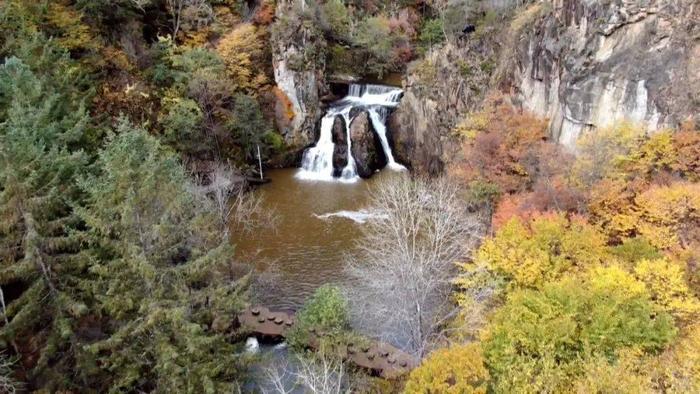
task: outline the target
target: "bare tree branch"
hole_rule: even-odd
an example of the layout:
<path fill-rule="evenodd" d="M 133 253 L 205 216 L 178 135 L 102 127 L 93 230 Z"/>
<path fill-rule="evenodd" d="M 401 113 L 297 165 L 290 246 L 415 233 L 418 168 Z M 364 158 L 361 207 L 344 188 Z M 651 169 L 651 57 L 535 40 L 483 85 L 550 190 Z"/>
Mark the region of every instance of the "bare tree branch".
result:
<path fill-rule="evenodd" d="M 248 233 L 261 228 L 273 228 L 277 218 L 276 213 L 263 205 L 263 201 L 260 195 L 248 189 L 245 179 L 236 169 L 226 163 L 217 163 L 209 174 L 205 177 L 195 175 L 196 188 L 195 193 L 199 196 L 202 203 L 208 206 L 209 210 L 216 215 L 222 236 L 227 237 L 231 231 Z"/>
<path fill-rule="evenodd" d="M 455 274 L 455 264 L 465 256 L 475 239 L 479 228 L 479 221 L 468 213 L 460 197 L 458 188 L 444 179 L 432 181 L 397 177 L 382 184 L 370 197 L 371 210 L 383 213 L 361 227 L 363 235 L 358 244 L 359 253 L 349 258 L 348 271 L 354 282 L 348 289 L 354 319 L 362 328 L 367 329 L 384 340 L 395 344 L 412 353 L 423 356 L 432 340 L 438 336 L 440 328 L 450 316 L 455 315 L 455 305 L 450 301 L 451 282 Z"/>
<path fill-rule="evenodd" d="M 0 393 L 14 394 L 21 391 L 22 387 L 21 383 L 14 379 L 12 375 L 12 368 L 14 364 L 13 360 L 7 358 L 3 352 L 0 352 Z"/>
<path fill-rule="evenodd" d="M 183 25 L 187 25 L 192 28 L 199 28 L 211 22 L 214 14 L 211 6 L 207 0 L 167 0 L 166 5 L 167 9 L 171 16 L 172 20 L 173 41 L 176 41 L 177 36 Z M 138 2 L 143 0 L 133 0 L 131 1 Z"/>
<path fill-rule="evenodd" d="M 343 394 L 352 392 L 349 381 L 345 363 L 337 357 L 320 352 L 315 354 L 299 355 L 294 358 L 293 364 L 285 361 L 266 369 L 265 373 L 273 393 L 285 394 L 294 392 L 296 388 L 302 388 L 304 393 L 323 394 Z M 294 387 L 288 387 L 290 379 L 295 382 Z"/>

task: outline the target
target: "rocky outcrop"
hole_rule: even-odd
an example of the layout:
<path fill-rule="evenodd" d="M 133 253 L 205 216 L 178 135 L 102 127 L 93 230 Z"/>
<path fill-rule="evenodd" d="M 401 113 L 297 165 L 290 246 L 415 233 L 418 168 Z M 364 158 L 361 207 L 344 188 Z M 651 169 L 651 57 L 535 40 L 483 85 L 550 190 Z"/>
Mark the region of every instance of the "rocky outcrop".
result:
<path fill-rule="evenodd" d="M 319 68 L 311 61 L 304 61 L 306 46 L 313 45 L 306 41 L 308 36 L 313 36 L 304 32 L 309 28 L 301 25 L 297 27 L 287 27 L 295 34 L 286 34 L 285 30 L 280 28 L 278 32 L 272 36 L 272 51 L 274 74 L 276 86 L 276 121 L 278 129 L 283 136 L 287 144 L 294 148 L 301 149 L 313 143 L 316 137 L 315 128 L 323 113 L 320 98 L 328 94 L 323 69 Z M 276 11 L 276 17 L 281 18 L 290 12 L 291 3 L 279 2 Z"/>
<path fill-rule="evenodd" d="M 645 124 L 651 130 L 678 124 L 693 117 L 700 123 L 700 11 L 700 4 L 695 0 L 554 0 L 535 2 L 525 9 L 516 10 L 512 19 L 485 31 L 477 32 L 467 38 L 449 43 L 429 53 L 425 60 L 411 66 L 404 80 L 404 97 L 388 123 L 394 140 L 396 157 L 417 172 L 438 174 L 457 152 L 459 144 L 450 131 L 463 115 L 478 108 L 487 91 L 499 91 L 509 96 L 514 104 L 548 119 L 551 137 L 573 150 L 580 134 L 595 128 L 605 127 L 623 119 Z"/>
<path fill-rule="evenodd" d="M 514 71 L 513 80 L 517 101 L 525 108 L 550 120 L 551 135 L 565 145 L 573 149 L 580 134 L 594 128 L 604 127 L 622 119 L 644 124 L 652 130 L 667 126 L 677 126 L 680 122 L 698 114 L 700 105 L 700 6 L 697 0 L 614 0 L 610 1 L 584 0 L 556 0 L 533 5 L 537 12 L 533 21 L 529 21 L 518 37 L 516 52 L 517 66 Z"/>
<path fill-rule="evenodd" d="M 387 162 L 379 141 L 372 128 L 368 113 L 363 111 L 353 118 L 350 124 L 351 148 L 353 157 L 356 162 L 357 173 L 360 177 L 367 178 L 371 177 L 375 171 L 384 167 Z"/>
<path fill-rule="evenodd" d="M 293 45 L 279 51 L 275 56 L 273 63 L 276 85 L 285 97 L 278 97 L 278 107 L 282 107 L 282 113 L 277 115 L 277 125 L 287 144 L 297 147 L 305 147 L 314 141 L 314 128 L 322 113 L 320 106 L 318 85 L 322 78 L 317 71 L 294 71 L 289 68 L 287 57 L 292 56 L 296 53 L 296 49 Z"/>
<path fill-rule="evenodd" d="M 504 20 L 433 49 L 424 58 L 410 65 L 403 81 L 404 98 L 388 120 L 388 134 L 392 137 L 395 158 L 418 173 L 438 174 L 456 154 L 459 144 L 451 130 L 465 115 L 478 108 L 487 92 L 496 90 L 509 96 L 514 104 L 549 120 L 550 137 L 574 150 L 577 138 L 588 130 L 605 127 L 623 119 L 645 124 L 650 130 L 676 125 L 686 120 L 700 121 L 700 5 L 697 0 L 540 0 L 515 11 L 511 20 Z M 288 97 L 295 116 L 283 133 L 287 142 L 302 147 L 314 142 L 314 127 L 321 115 L 319 97 L 330 97 L 320 70 L 293 71 L 289 59 L 298 58 L 305 48 L 294 39 L 282 37 L 274 45 L 275 74 L 279 89 Z M 337 151 L 337 165 L 343 164 L 343 152 Z"/>
<path fill-rule="evenodd" d="M 344 167 L 348 164 L 347 143 L 347 132 L 345 126 L 345 122 L 341 116 L 336 116 L 332 128 L 332 138 L 334 145 L 333 160 L 334 176 L 340 176 Z"/>
<path fill-rule="evenodd" d="M 452 129 L 459 120 L 461 115 L 476 108 L 484 96 L 489 84 L 490 77 L 495 68 L 496 51 L 495 36 L 491 33 L 449 43 L 427 54 L 426 59 L 411 66 L 403 82 L 404 94 L 399 106 L 390 116 L 388 122 L 388 129 L 394 144 L 394 155 L 396 159 L 418 173 L 439 174 L 454 154 L 459 144 L 453 136 Z"/>

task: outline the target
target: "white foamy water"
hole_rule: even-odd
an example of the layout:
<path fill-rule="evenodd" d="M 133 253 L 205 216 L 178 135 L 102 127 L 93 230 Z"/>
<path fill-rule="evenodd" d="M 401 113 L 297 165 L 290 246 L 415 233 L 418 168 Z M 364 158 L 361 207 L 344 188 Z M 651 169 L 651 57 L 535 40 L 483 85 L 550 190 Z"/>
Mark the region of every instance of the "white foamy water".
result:
<path fill-rule="evenodd" d="M 320 215 L 314 214 L 317 218 L 325 220 L 333 218 L 343 218 L 348 219 L 360 224 L 364 223 L 372 219 L 380 219 L 386 216 L 381 213 L 371 212 L 364 210 L 352 211 L 344 210 L 340 210 L 342 211 L 333 212 Z"/>
<path fill-rule="evenodd" d="M 304 152 L 301 168 L 296 175 L 297 179 L 316 181 L 337 181 L 350 183 L 359 180 L 356 168 L 356 161 L 352 154 L 352 142 L 350 137 L 351 110 L 356 107 L 362 107 L 369 112 L 373 127 L 381 142 L 382 148 L 388 162 L 386 167 L 397 170 L 406 169 L 401 165 L 395 162 L 386 134 L 386 112 L 388 108 L 392 108 L 397 106 L 403 91 L 398 88 L 380 85 L 372 85 L 350 84 L 348 96 L 333 103 L 321 121 L 319 138 L 315 145 Z M 333 156 L 335 145 L 332 140 L 332 132 L 334 121 L 337 116 L 343 117 L 346 134 L 347 146 L 347 164 L 342 170 L 339 177 L 334 177 Z"/>

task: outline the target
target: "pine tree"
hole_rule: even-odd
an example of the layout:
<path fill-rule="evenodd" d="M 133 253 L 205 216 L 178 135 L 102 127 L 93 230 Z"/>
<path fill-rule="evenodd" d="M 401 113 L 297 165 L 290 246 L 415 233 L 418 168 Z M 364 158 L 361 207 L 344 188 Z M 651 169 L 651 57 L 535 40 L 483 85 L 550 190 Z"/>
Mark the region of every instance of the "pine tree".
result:
<path fill-rule="evenodd" d="M 15 351 L 27 357 L 36 352 L 41 355 L 29 372 L 33 379 L 47 379 L 58 382 L 61 368 L 69 368 L 74 352 L 74 333 L 79 320 L 87 311 L 87 305 L 77 296 L 81 276 L 85 269 L 85 260 L 78 255 L 81 237 L 72 231 L 80 221 L 71 207 L 80 197 L 76 182 L 77 175 L 86 165 L 86 153 L 72 148 L 84 137 L 88 126 L 88 115 L 79 100 L 71 100 L 44 77 L 34 73 L 30 67 L 18 58 L 8 58 L 0 68 L 0 289 L 13 288 L 12 294 L 2 292 L 0 341 L 13 346 Z M 67 60 L 45 46 L 35 61 L 37 65 L 48 58 Z M 55 70 L 60 70 L 61 63 L 54 63 Z"/>
<path fill-rule="evenodd" d="M 79 211 L 87 226 L 91 249 L 91 273 L 95 276 L 92 290 L 103 320 L 107 320 L 105 338 L 89 345 L 87 349 L 101 369 L 114 379 L 109 390 L 192 392 L 216 392 L 228 390 L 235 386 L 239 363 L 229 337 L 236 310 L 241 309 L 245 287 L 240 281 L 226 279 L 225 270 L 232 253 L 227 239 L 221 236 L 210 213 L 203 209 L 177 157 L 144 131 L 122 121 L 115 136 L 100 154 L 98 160 L 99 174 L 82 179 L 81 184 L 88 196 L 88 205 Z"/>

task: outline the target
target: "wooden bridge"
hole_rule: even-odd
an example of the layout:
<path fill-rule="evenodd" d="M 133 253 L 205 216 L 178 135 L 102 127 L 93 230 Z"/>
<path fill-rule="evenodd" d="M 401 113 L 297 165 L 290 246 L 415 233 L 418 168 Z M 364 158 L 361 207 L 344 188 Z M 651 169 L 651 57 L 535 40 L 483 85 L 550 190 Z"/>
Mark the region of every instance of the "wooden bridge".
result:
<path fill-rule="evenodd" d="M 382 377 L 389 379 L 396 378 L 407 373 L 420 364 L 418 359 L 388 344 L 375 341 L 368 341 L 362 344 L 349 343 L 343 349 L 339 349 L 342 357 L 357 366 L 371 371 Z M 243 328 L 264 339 L 283 340 L 294 326 L 296 322 L 294 315 L 283 312 L 274 312 L 263 306 L 254 306 L 246 309 L 239 316 L 239 320 Z M 310 347 L 317 351 L 324 334 L 312 328 L 309 333 L 310 337 Z"/>

